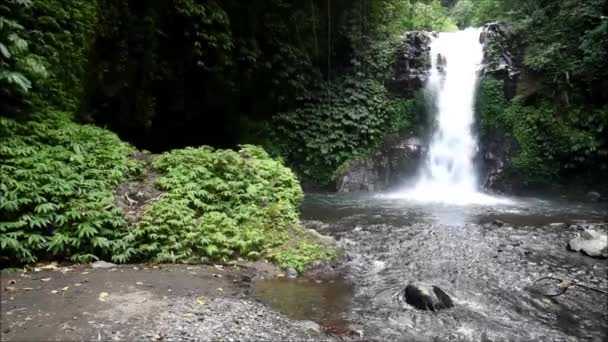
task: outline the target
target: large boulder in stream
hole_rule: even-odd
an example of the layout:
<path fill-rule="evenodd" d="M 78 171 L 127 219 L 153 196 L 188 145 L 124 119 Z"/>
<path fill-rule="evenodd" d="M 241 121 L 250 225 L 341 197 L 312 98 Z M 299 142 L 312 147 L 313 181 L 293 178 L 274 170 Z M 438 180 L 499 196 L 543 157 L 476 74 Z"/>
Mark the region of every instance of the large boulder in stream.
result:
<path fill-rule="evenodd" d="M 452 299 L 443 290 L 436 286 L 420 283 L 410 283 L 402 290 L 395 295 L 399 301 L 404 301 L 417 309 L 435 311 L 442 309 L 450 308 L 454 306 Z"/>
<path fill-rule="evenodd" d="M 570 240 L 569 244 L 568 246 L 570 250 L 583 252 L 582 253 L 592 257 L 604 258 L 608 258 L 608 238 L 607 234 L 598 232 L 594 230 L 585 230 L 578 236 Z"/>

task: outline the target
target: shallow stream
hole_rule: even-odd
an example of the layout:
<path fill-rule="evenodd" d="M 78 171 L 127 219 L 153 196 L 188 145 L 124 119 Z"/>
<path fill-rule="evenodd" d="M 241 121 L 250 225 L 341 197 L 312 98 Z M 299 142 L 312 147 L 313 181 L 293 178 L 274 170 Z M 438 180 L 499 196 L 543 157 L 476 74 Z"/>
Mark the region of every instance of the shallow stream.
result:
<path fill-rule="evenodd" d="M 258 283 L 257 293 L 260 298 L 293 318 L 313 320 L 328 327 L 338 322 L 348 322 L 354 330 L 361 330 L 366 338 L 380 340 L 455 340 L 460 341 L 499 340 L 606 340 L 608 328 L 608 297 L 604 292 L 608 291 L 608 261 L 589 257 L 566 249 L 567 242 L 589 224 L 608 221 L 608 211 L 605 206 L 528 198 L 516 198 L 511 205 L 480 206 L 472 205 L 413 204 L 408 201 L 371 195 L 307 195 L 303 208 L 304 219 L 324 222 L 316 225 L 321 233 L 335 237 L 346 252 L 346 281 L 274 280 Z M 419 281 L 437 285 L 449 293 L 455 302 L 456 307 L 436 313 L 418 310 L 394 301 L 391 296 L 410 281 Z M 588 287 L 572 286 L 564 294 L 554 297 L 545 296 L 557 291 L 557 283 L 549 281 L 534 282 L 547 276 L 578 282 Z"/>

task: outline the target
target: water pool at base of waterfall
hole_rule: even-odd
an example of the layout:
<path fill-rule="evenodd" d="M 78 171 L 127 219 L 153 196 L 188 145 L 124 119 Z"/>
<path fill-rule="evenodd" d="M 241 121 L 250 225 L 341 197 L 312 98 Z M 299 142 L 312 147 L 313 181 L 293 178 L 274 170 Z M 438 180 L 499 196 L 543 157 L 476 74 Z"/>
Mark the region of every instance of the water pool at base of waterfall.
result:
<path fill-rule="evenodd" d="M 288 290 L 279 296 L 293 303 L 286 305 L 271 304 L 289 315 L 296 310 L 302 314 L 296 318 L 316 320 L 323 324 L 326 320 L 348 322 L 364 333 L 364 338 L 374 340 L 437 340 L 474 341 L 533 340 L 560 341 L 584 339 L 601 341 L 607 339 L 608 323 L 608 295 L 575 286 L 558 297 L 548 297 L 538 291 L 535 280 L 547 276 L 574 280 L 603 291 L 608 291 L 608 261 L 589 257 L 567 250 L 567 242 L 589 223 L 608 222 L 608 212 L 604 206 L 563 201 L 528 198 L 512 198 L 513 205 L 476 205 L 462 206 L 422 203 L 388 198 L 372 194 L 344 195 L 308 194 L 303 205 L 303 219 L 323 222 L 319 229 L 321 233 L 333 236 L 345 251 L 344 265 L 346 272 L 344 291 L 349 291 L 349 301 L 343 297 L 325 313 L 319 299 L 338 290 L 326 290 L 321 283 L 309 296 L 317 298 L 309 301 L 303 291 L 290 298 Z M 411 281 L 419 281 L 434 284 L 445 290 L 454 300 L 456 307 L 438 312 L 421 311 L 394 301 L 391 296 Z M 319 308 L 313 316 L 304 314 L 309 304 Z M 607 229 L 598 224 L 596 229 Z"/>
<path fill-rule="evenodd" d="M 333 329 L 338 321 L 340 325 L 349 324 L 366 340 L 437 341 L 533 341 L 608 340 L 608 261 L 592 258 L 566 249 L 568 241 L 588 227 L 605 231 L 608 227 L 608 212 L 605 204 L 592 205 L 553 199 L 495 197 L 480 192 L 474 162 L 478 147 L 473 129 L 475 92 L 483 53 L 479 38 L 480 29 L 438 34 L 431 44 L 432 67 L 426 89 L 436 101 L 431 109 L 437 120 L 426 158 L 416 179 L 408 180 L 415 185 L 387 194 L 307 194 L 302 210 L 304 220 L 320 221 L 313 225 L 320 233 L 333 236 L 344 251 L 343 266 L 346 276 L 343 282 L 309 283 L 305 280 L 271 280 L 258 283 L 258 294 L 261 299 L 294 318 L 314 320 Z M 455 307 L 437 312 L 421 311 L 393 300 L 393 296 L 410 282 L 422 282 L 438 286 L 452 297 Z M 547 291 L 560 287 L 561 280 L 580 283 L 559 296 L 547 297 Z M 547 284 L 537 282 L 544 277 L 552 277 L 560 282 Z"/>

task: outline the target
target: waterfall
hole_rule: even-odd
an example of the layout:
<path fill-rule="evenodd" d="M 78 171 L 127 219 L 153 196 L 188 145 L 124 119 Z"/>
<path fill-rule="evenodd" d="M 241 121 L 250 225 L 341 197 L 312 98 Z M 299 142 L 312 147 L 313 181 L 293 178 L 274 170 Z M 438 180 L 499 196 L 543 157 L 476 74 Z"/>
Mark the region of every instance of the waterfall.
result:
<path fill-rule="evenodd" d="M 426 90 L 433 95 L 437 124 L 430 143 L 427 157 L 421 167 L 417 184 L 390 196 L 426 202 L 442 202 L 456 204 L 491 204 L 504 201 L 479 192 L 478 180 L 473 160 L 477 151 L 477 142 L 473 131 L 475 98 L 478 76 L 483 57 L 483 50 L 479 38 L 482 29 L 470 28 L 462 31 L 440 33 L 430 44 L 431 51 L 432 67 Z"/>

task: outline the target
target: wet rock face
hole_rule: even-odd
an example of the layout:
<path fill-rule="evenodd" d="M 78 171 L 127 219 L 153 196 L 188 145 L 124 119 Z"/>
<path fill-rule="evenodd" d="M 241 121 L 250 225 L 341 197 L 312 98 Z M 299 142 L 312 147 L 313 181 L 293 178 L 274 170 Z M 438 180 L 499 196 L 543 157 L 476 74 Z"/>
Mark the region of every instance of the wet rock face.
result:
<path fill-rule="evenodd" d="M 516 95 L 517 87 L 520 77 L 520 69 L 515 51 L 515 38 L 512 28 L 508 25 L 497 23 L 486 24 L 480 36 L 480 41 L 483 45 L 484 57 L 481 77 L 498 79 L 504 81 L 504 95 L 506 99 L 511 99 Z M 512 184 L 504 181 L 504 172 L 508 167 L 516 150 L 516 144 L 512 137 L 499 129 L 492 129 L 482 136 L 484 137 L 480 143 L 480 157 L 483 167 L 482 171 L 485 190 L 492 192 L 503 193 L 513 192 Z"/>
<path fill-rule="evenodd" d="M 512 27 L 508 25 L 499 23 L 490 23 L 485 25 L 480 36 L 480 41 L 483 45 L 484 56 L 482 73 L 484 77 L 490 76 L 505 82 L 505 98 L 510 99 L 516 95 L 517 85 L 520 73 L 520 69 L 516 61 L 514 48 L 515 42 L 515 38 Z"/>
<path fill-rule="evenodd" d="M 592 257 L 603 258 L 608 258 L 608 238 L 606 233 L 601 233 L 597 231 L 589 229 L 582 232 L 579 236 L 574 238 L 570 241 L 568 246 L 571 250 L 575 251 L 579 251 L 587 255 Z"/>
<path fill-rule="evenodd" d="M 419 89 L 423 87 L 429 75 L 429 71 L 431 67 L 430 48 L 432 33 L 416 31 L 417 32 L 409 32 L 404 36 L 402 44 L 399 49 L 396 63 L 395 64 L 393 77 L 386 81 L 386 88 L 392 93 L 399 96 L 410 97 Z"/>
<path fill-rule="evenodd" d="M 365 159 L 356 161 L 350 164 L 336 179 L 336 190 L 339 192 L 356 192 L 379 191 L 385 190 L 414 175 L 422 153 L 422 142 L 417 138 L 408 138 L 395 141 L 387 141 L 382 148 L 377 151 L 371 156 Z"/>
<path fill-rule="evenodd" d="M 397 299 L 405 302 L 420 310 L 426 310 L 435 311 L 453 307 L 453 301 L 446 293 L 437 286 L 419 283 L 411 283 L 407 285 L 405 289 L 396 294 Z"/>

